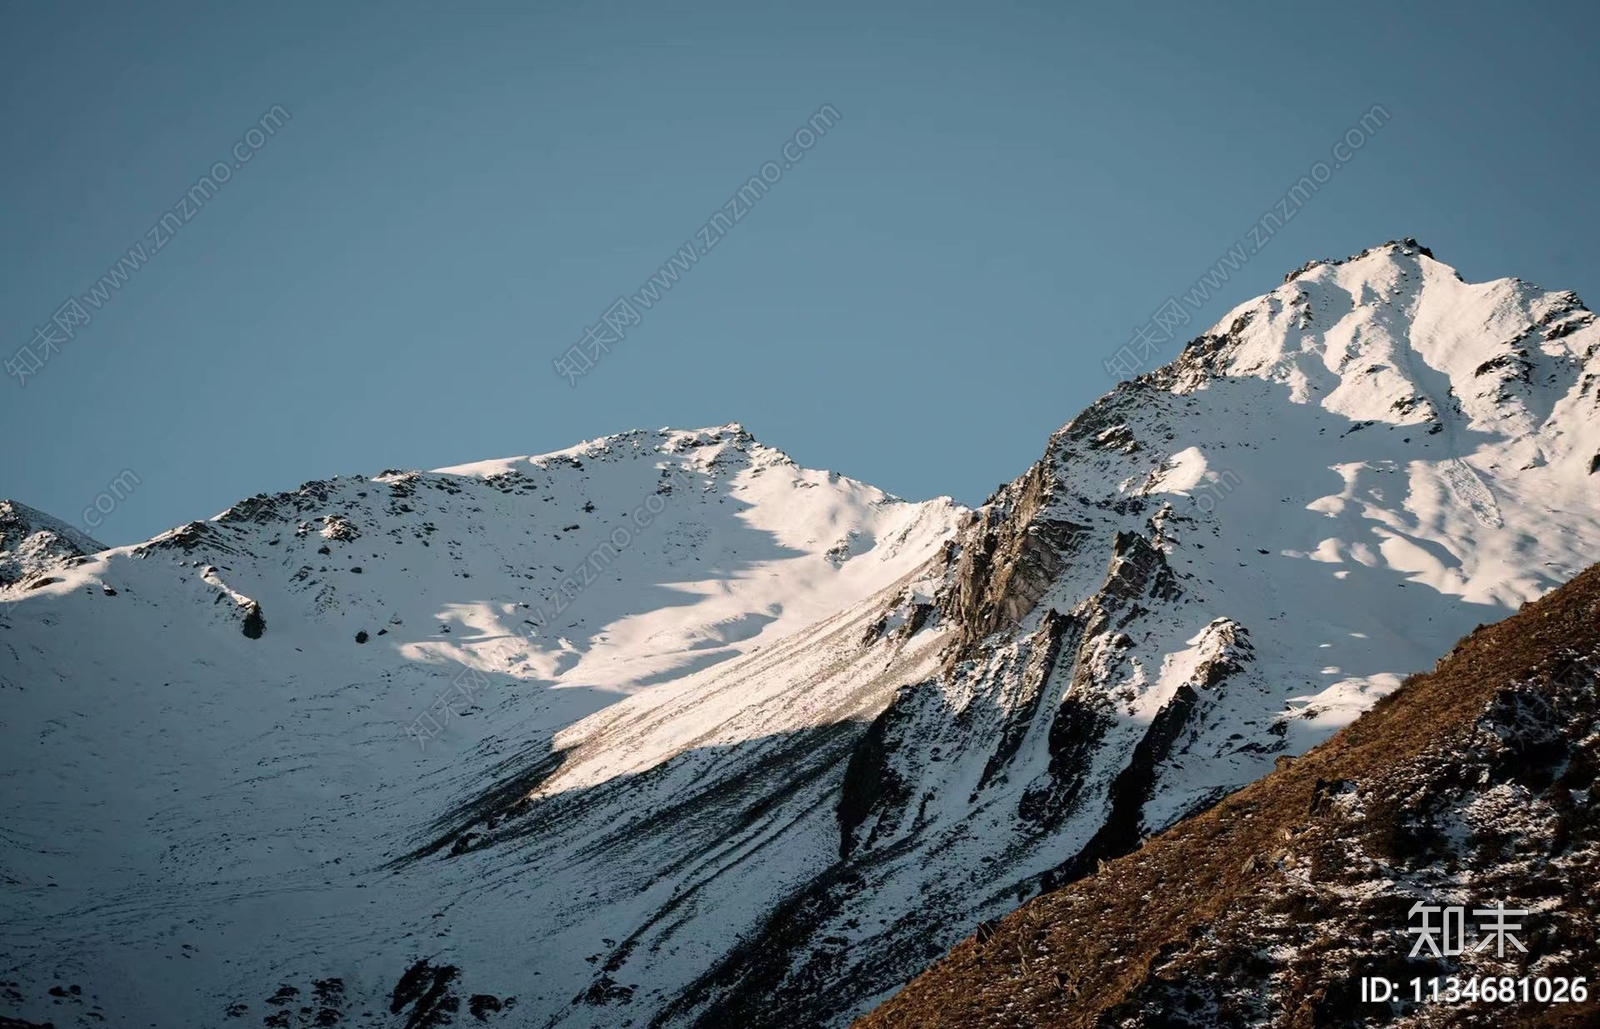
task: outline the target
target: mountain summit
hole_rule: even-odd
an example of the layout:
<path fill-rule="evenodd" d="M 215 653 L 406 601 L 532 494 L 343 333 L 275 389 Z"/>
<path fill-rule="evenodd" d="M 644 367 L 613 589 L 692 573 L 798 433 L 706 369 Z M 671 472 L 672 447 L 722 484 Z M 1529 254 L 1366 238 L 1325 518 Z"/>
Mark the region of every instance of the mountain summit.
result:
<path fill-rule="evenodd" d="M 22 590 L 44 584 L 39 581 L 51 569 L 105 549 L 103 545 L 82 532 L 52 517 L 16 501 L 0 500 L 0 594 L 11 588 Z"/>
<path fill-rule="evenodd" d="M 627 433 L 542 457 L 326 481 L 248 500 L 141 545 L 94 554 L 12 605 L 0 626 L 0 715 L 9 739 L 0 767 L 12 786 L 0 856 L 8 881 L 4 931 L 17 1015 L 88 1026 L 93 1004 L 127 1022 L 212 1025 L 230 1013 L 275 1025 L 439 1026 L 459 1012 L 547 1027 L 842 1026 L 973 931 L 1044 889 L 1071 882 L 1326 739 L 1480 623 L 1498 621 L 1578 573 L 1600 545 L 1600 330 L 1575 297 L 1508 280 L 1471 285 L 1410 240 L 1339 262 L 1314 263 L 1226 316 L 1164 368 L 1116 386 L 1051 437 L 1039 462 L 972 513 L 944 499 L 913 505 L 832 473 L 801 469 L 739 428 Z M 55 1006 L 44 998 L 54 981 L 82 984 L 85 1000 Z"/>

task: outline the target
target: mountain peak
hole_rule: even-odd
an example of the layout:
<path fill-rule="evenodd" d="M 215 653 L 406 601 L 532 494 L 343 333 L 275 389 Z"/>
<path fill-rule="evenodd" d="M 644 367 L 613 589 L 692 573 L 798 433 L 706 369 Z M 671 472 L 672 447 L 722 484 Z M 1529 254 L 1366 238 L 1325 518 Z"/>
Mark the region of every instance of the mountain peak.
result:
<path fill-rule="evenodd" d="M 1590 461 L 1600 446 L 1600 423 L 1593 400 L 1600 373 L 1600 333 L 1593 316 L 1571 291 L 1551 291 L 1511 277 L 1471 284 L 1412 238 L 1374 247 L 1343 261 L 1312 262 L 1288 276 L 1282 285 L 1229 311 L 1211 330 L 1191 342 L 1174 362 L 1143 377 L 1144 383 L 1188 395 L 1221 379 L 1260 379 L 1288 391 L 1291 402 L 1318 406 L 1355 424 L 1414 428 L 1423 434 L 1487 433 L 1518 445 L 1520 462 Z"/>
<path fill-rule="evenodd" d="M 1376 254 L 1384 254 L 1409 257 L 1420 256 L 1437 261 L 1432 250 L 1412 237 L 1406 237 L 1401 239 L 1395 239 L 1363 250 L 1357 254 L 1341 259 L 1327 258 L 1310 260 L 1303 265 L 1285 275 L 1283 281 L 1286 285 L 1312 269 L 1325 266 L 1334 267 L 1347 264 L 1364 259 Z"/>
<path fill-rule="evenodd" d="M 0 589 L 35 578 L 52 567 L 105 550 L 105 545 L 62 521 L 29 506 L 13 500 L 0 500 Z"/>
<path fill-rule="evenodd" d="M 736 463 L 763 466 L 795 463 L 785 453 L 762 444 L 738 422 L 695 429 L 660 428 L 654 431 L 638 428 L 598 437 L 549 453 L 490 459 L 433 469 L 435 473 L 481 477 L 499 475 L 530 466 L 542 469 L 574 462 L 660 455 L 667 457 L 701 451 L 700 459 L 690 463 L 712 468 Z M 732 454 L 745 455 L 736 461 Z"/>

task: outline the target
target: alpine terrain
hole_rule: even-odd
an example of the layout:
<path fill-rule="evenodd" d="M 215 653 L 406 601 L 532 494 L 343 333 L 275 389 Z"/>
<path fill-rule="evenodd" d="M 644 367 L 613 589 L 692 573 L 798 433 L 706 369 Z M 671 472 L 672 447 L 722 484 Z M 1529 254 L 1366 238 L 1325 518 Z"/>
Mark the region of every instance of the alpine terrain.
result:
<path fill-rule="evenodd" d="M 1052 436 L 1038 462 L 973 513 L 946 499 L 911 504 L 834 473 L 802 469 L 740 428 L 625 433 L 545 456 L 324 481 L 249 500 L 139 545 L 109 549 L 17 504 L 0 525 L 0 769 L 6 804 L 0 823 L 0 1014 L 55 1026 L 302 1026 L 789 1027 L 847 1026 L 988 921 L 1084 876 L 1333 736 L 1481 623 L 1498 622 L 1568 581 L 1600 554 L 1600 329 L 1575 296 L 1508 279 L 1473 285 L 1410 239 L 1297 270 L 1275 291 L 1237 307 L 1160 370 L 1120 384 Z"/>
<path fill-rule="evenodd" d="M 1600 863 L 1597 770 L 1600 766 L 1600 571 L 1600 564 L 1510 619 L 1472 632 L 1428 674 L 1417 675 L 1326 744 L 1070 886 L 1043 896 L 977 934 L 858 1025 L 858 1029 L 1013 1027 L 1216 1029 L 1220 1027 L 1492 1026 L 1582 1029 L 1600 1023 L 1600 998 L 1595 991 L 1600 903 L 1592 888 Z M 1455 947 L 1443 938 L 1445 910 L 1464 909 Z M 1418 905 L 1432 905 L 1433 946 L 1423 943 Z M 1514 930 L 1502 939 L 1482 929 L 1497 924 L 1500 906 Z M 1392 992 L 1373 988 L 1377 977 L 1393 985 Z"/>

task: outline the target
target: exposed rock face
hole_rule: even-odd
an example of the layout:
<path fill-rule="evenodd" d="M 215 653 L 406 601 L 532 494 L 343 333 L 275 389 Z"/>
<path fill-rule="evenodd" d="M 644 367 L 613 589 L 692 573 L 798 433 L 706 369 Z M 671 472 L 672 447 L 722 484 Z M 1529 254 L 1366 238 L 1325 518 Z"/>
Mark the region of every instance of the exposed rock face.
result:
<path fill-rule="evenodd" d="M 454 1023 L 453 1015 L 460 1009 L 460 999 L 452 987 L 461 971 L 453 965 L 433 965 L 426 958 L 420 959 L 407 969 L 393 989 L 389 1009 L 392 1014 L 405 1016 L 404 1029 L 432 1029 Z"/>
<path fill-rule="evenodd" d="M 247 600 L 241 606 L 244 616 L 241 625 L 241 630 L 244 636 L 251 639 L 260 639 L 265 629 L 265 620 L 259 604 L 252 600 Z"/>
<path fill-rule="evenodd" d="M 1069 521 L 1035 520 L 1048 499 L 1053 479 L 1042 461 L 1015 483 L 1001 490 L 976 514 L 975 523 L 963 537 L 954 585 L 943 597 L 947 615 L 959 628 L 958 642 L 951 652 L 952 662 L 970 654 L 976 643 L 993 632 L 1018 625 L 1032 610 L 1060 573 L 1065 553 L 1071 553 L 1075 537 L 1087 528 Z"/>
<path fill-rule="evenodd" d="M 1597 772 L 1600 767 L 1600 565 L 1502 623 L 1479 628 L 1446 656 L 1333 739 L 1199 816 L 987 927 L 858 1024 L 861 1029 L 965 1029 L 972 1026 L 1080 1029 L 1191 1029 L 1389 1026 L 1590 1026 L 1600 1017 L 1594 983 L 1600 903 L 1591 887 L 1600 859 Z M 1559 1002 L 1417 1002 L 1434 978 L 1464 987 L 1468 980 L 1587 979 L 1586 996 Z M 1416 904 L 1465 908 L 1456 949 L 1422 947 Z M 1394 1004 L 1364 1002 L 1361 978 L 1378 976 L 1396 983 Z M 1513 945 L 1484 932 L 1496 904 L 1514 912 Z"/>
<path fill-rule="evenodd" d="M 904 715 L 905 707 L 891 703 L 871 724 L 852 750 L 845 770 L 837 811 L 840 828 L 840 857 L 847 858 L 854 847 L 856 831 L 874 810 L 903 805 L 909 797 L 907 786 L 890 766 L 890 754 L 886 751 L 885 738 L 891 736 L 898 741 L 900 734 L 889 724 Z"/>

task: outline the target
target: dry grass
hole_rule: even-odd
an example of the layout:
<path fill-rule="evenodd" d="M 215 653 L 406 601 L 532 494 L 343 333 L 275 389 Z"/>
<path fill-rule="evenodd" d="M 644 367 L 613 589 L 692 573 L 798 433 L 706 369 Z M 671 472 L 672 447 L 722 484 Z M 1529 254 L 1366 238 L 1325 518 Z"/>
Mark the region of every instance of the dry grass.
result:
<path fill-rule="evenodd" d="M 1482 752 L 1475 726 L 1505 686 L 1531 680 L 1540 693 L 1554 684 L 1570 655 L 1592 653 L 1600 641 L 1600 565 L 1504 622 L 1478 628 L 1427 674 L 1419 674 L 1327 743 L 1084 879 L 1037 899 L 1005 918 L 986 943 L 970 938 L 856 1026 L 860 1029 L 1151 1026 L 1262 1024 L 1299 1027 L 1406 1023 L 1370 1022 L 1377 1009 L 1354 1010 L 1340 999 L 1356 991 L 1355 975 L 1409 971 L 1391 940 L 1351 952 L 1326 931 L 1337 902 L 1316 884 L 1349 880 L 1352 845 L 1400 868 L 1427 859 L 1437 842 L 1408 823 L 1416 805 L 1403 798 L 1420 781 L 1425 793 L 1470 788 L 1460 778 L 1483 774 L 1472 761 L 1451 761 L 1451 754 Z M 1506 1007 L 1493 1017 L 1493 1025 L 1552 1026 L 1600 1025 L 1593 1005 L 1539 1010 Z M 1214 982 L 1192 997 L 1192 1016 L 1182 1012 L 1185 987 L 1172 973 L 1187 964 L 1239 986 L 1244 995 L 1236 1008 L 1213 1006 L 1231 987 Z M 1409 897 L 1375 896 L 1361 917 L 1404 929 Z M 1330 812 L 1332 795 L 1353 788 L 1377 800 L 1354 821 Z M 1432 1009 L 1427 1024 L 1484 1024 L 1485 1008 Z M 1276 940 L 1291 937 L 1305 953 L 1282 961 L 1257 954 L 1269 924 Z M 1592 866 L 1586 881 L 1551 884 L 1559 892 L 1578 898 L 1594 883 Z M 1597 949 L 1592 931 L 1576 945 L 1586 948 L 1583 974 L 1593 974 Z M 1592 762 L 1577 783 L 1568 768 L 1561 790 L 1593 788 Z M 1574 832 L 1594 840 L 1593 818 L 1579 814 Z M 1169 995 L 1174 1009 L 1157 1015 L 1150 999 Z M 1277 999 L 1260 1000 L 1270 978 Z"/>

